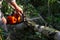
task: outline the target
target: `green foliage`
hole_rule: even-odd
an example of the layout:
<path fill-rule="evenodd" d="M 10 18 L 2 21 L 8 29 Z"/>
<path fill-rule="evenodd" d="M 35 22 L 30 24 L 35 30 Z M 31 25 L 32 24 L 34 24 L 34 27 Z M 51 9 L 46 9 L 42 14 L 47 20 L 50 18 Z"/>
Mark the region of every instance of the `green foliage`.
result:
<path fill-rule="evenodd" d="M 13 10 L 7 3 L 8 2 L 3 1 L 1 11 L 2 9 L 2 11 L 5 15 L 5 16 L 11 13 Z"/>

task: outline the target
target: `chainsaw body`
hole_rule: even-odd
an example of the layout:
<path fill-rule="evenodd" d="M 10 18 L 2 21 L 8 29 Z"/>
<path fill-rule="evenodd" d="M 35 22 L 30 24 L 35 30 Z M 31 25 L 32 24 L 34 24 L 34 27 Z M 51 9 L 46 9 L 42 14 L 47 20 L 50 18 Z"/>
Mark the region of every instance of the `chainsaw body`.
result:
<path fill-rule="evenodd" d="M 20 14 L 16 13 L 13 12 L 10 16 L 9 14 L 6 19 L 7 19 L 7 24 L 18 24 L 24 21 L 24 16 L 21 12 Z"/>

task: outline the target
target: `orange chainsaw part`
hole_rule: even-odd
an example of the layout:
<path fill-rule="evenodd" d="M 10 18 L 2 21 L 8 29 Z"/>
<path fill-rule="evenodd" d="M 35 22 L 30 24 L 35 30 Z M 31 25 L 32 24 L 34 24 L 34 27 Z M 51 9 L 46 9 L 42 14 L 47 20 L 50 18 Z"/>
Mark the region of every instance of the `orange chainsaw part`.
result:
<path fill-rule="evenodd" d="M 21 22 L 21 17 L 20 16 L 17 18 L 17 22 Z"/>
<path fill-rule="evenodd" d="M 7 20 L 9 24 L 14 24 L 18 21 L 17 20 L 14 16 L 9 16 L 8 15 Z"/>
<path fill-rule="evenodd" d="M 17 19 L 17 23 L 21 22 L 21 18 L 20 14 L 16 14 L 18 13 L 12 15 Z"/>
<path fill-rule="evenodd" d="M 22 20 L 22 16 L 19 14 L 15 13 L 12 15 L 7 16 L 8 25 L 9 24 L 13 24 L 20 23 Z"/>

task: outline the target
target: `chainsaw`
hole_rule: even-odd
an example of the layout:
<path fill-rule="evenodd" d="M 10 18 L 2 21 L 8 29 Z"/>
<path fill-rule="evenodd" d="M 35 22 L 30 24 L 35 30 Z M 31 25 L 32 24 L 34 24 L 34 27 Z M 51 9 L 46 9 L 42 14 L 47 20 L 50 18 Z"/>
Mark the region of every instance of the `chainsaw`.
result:
<path fill-rule="evenodd" d="M 21 23 L 24 21 L 24 14 L 22 13 L 18 13 L 15 11 L 13 11 L 12 14 L 8 15 L 6 19 L 7 19 L 7 24 L 9 24 L 13 25 Z"/>

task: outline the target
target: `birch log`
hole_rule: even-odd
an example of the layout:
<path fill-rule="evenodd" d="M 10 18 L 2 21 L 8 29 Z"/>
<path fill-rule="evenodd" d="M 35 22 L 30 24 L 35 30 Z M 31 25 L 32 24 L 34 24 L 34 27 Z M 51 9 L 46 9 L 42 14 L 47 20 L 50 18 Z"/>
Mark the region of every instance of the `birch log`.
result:
<path fill-rule="evenodd" d="M 28 21 L 28 25 L 30 26 L 31 24 L 33 28 L 34 26 L 34 30 L 41 33 L 50 39 L 52 38 L 52 39 L 56 40 L 60 40 L 60 31 L 56 30 L 56 29 L 45 26 L 41 26 L 37 24 L 32 21 Z"/>

